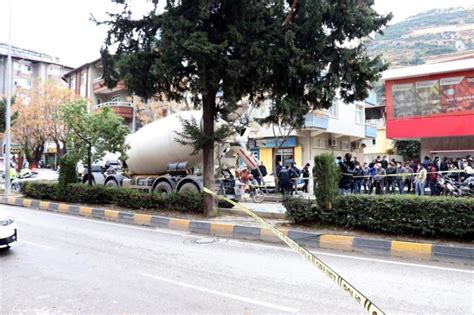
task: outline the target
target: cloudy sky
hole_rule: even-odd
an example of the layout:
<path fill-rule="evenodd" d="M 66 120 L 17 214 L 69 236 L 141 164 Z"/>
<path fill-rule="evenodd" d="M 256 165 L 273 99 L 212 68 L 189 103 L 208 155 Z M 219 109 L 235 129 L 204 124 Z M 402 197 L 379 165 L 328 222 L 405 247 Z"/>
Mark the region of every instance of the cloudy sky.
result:
<path fill-rule="evenodd" d="M 97 27 L 89 18 L 91 14 L 100 19 L 105 17 L 105 12 L 111 12 L 118 11 L 120 7 L 109 0 L 0 0 L 0 42 L 7 43 L 8 39 L 8 2 L 12 2 L 12 45 L 35 50 L 59 57 L 68 66 L 78 66 L 99 57 L 99 51 L 107 30 L 103 27 Z M 413 15 L 433 8 L 464 7 L 472 4 L 472 0 L 375 0 L 375 9 L 380 13 L 385 14 L 391 11 L 394 15 L 394 22 L 402 20 Z M 132 9 L 139 14 L 146 12 L 151 5 L 148 0 L 132 0 Z"/>

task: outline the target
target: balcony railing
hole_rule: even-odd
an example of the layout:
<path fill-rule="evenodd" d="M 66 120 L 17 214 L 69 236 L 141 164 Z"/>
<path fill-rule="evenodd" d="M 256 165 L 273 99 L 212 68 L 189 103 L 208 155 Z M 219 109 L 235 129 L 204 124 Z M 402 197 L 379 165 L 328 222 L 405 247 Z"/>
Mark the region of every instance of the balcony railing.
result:
<path fill-rule="evenodd" d="M 328 127 L 328 123 L 329 119 L 327 115 L 325 114 L 314 113 L 310 112 L 305 117 L 305 122 L 304 127 L 305 129 L 310 128 L 314 128 L 327 129 Z"/>
<path fill-rule="evenodd" d="M 106 107 L 132 107 L 132 103 L 128 102 L 116 101 L 108 101 L 110 102 L 106 102 L 94 105 L 94 109 L 98 109 Z"/>

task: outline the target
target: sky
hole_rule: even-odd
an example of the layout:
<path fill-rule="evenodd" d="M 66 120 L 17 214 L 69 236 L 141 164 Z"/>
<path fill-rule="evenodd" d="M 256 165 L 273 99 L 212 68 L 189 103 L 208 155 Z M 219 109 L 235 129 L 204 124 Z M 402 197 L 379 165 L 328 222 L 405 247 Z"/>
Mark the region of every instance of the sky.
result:
<path fill-rule="evenodd" d="M 106 27 L 99 27 L 89 20 L 92 13 L 99 20 L 106 17 L 106 12 L 116 12 L 120 10 L 121 6 L 111 2 L 111 0 L 0 0 L 0 42 L 8 43 L 8 2 L 12 3 L 12 45 L 23 48 L 35 50 L 54 56 L 59 57 L 62 63 L 68 66 L 76 67 L 89 62 L 99 57 L 99 51 L 106 35 Z M 391 23 L 400 21 L 415 14 L 435 8 L 466 7 L 473 4 L 473 0 L 375 0 L 375 9 L 381 14 L 393 13 L 394 17 Z M 131 0 L 132 11 L 138 15 L 146 12 L 151 6 L 150 0 Z M 166 1 L 162 0 L 160 5 L 163 6 Z"/>

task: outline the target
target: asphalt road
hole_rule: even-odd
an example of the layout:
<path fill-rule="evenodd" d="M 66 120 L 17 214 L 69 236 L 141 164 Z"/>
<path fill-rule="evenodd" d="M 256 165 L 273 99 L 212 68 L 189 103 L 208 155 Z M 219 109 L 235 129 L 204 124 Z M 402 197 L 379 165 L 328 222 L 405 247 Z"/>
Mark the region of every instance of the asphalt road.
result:
<path fill-rule="evenodd" d="M 0 314 L 37 314 L 144 313 L 259 314 L 263 313 L 364 314 L 363 309 L 318 271 L 296 254 L 283 246 L 224 239 L 167 230 L 131 226 L 6 206 L 15 216 L 19 229 L 19 241 L 10 251 L 0 250 Z M 402 260 L 378 256 L 364 256 L 341 252 L 317 250 L 316 254 L 331 266 L 387 313 L 452 314 L 472 314 L 474 310 L 474 273 L 472 267 L 461 264 L 436 263 L 416 260 Z"/>

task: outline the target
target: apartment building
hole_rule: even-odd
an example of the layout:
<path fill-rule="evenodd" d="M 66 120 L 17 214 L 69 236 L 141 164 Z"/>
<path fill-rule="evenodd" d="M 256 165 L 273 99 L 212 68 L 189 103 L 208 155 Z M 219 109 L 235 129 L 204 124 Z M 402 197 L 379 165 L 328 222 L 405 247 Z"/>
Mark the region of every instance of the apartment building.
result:
<path fill-rule="evenodd" d="M 359 160 L 363 160 L 363 144 L 366 139 L 374 139 L 377 134 L 377 128 L 366 122 L 365 113 L 365 102 L 358 102 L 347 104 L 340 100 L 335 100 L 332 106 L 327 110 L 316 111 L 308 113 L 305 118 L 305 126 L 300 130 L 295 130 L 288 134 L 288 130 L 276 131 L 270 126 L 262 127 L 253 122 L 249 135 L 249 147 L 253 155 L 266 165 L 268 169 L 272 170 L 272 157 L 275 152 L 276 160 L 281 162 L 285 165 L 295 162 L 298 166 L 302 166 L 309 161 L 312 166 L 314 157 L 323 153 L 331 153 L 337 156 L 342 156 L 349 152 Z M 268 105 L 253 111 L 251 118 L 262 118 L 268 115 Z M 283 135 L 289 135 L 283 145 L 277 150 Z"/>
<path fill-rule="evenodd" d="M 59 84 L 65 84 L 61 79 L 61 77 L 73 68 L 63 65 L 58 58 L 46 54 L 32 50 L 15 47 L 12 47 L 12 77 L 13 89 L 18 88 L 18 94 L 20 90 L 28 91 L 32 88 L 36 80 L 39 80 L 43 82 L 49 81 L 53 81 Z M 8 59 L 8 45 L 0 43 L 0 97 L 5 97 L 7 93 L 8 73 L 7 61 Z"/>
<path fill-rule="evenodd" d="M 102 76 L 102 65 L 100 59 L 96 59 L 64 74 L 63 79 L 71 90 L 76 91 L 74 92 L 89 101 L 89 111 L 96 111 L 106 107 L 110 108 L 113 112 L 124 119 L 124 122 L 132 131 L 134 126 L 134 109 L 131 100 L 132 96 L 127 90 L 125 82 L 121 81 L 112 89 L 108 89 Z"/>

